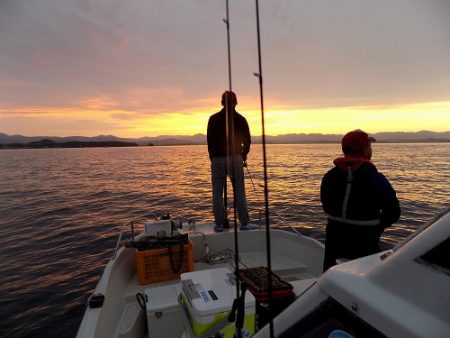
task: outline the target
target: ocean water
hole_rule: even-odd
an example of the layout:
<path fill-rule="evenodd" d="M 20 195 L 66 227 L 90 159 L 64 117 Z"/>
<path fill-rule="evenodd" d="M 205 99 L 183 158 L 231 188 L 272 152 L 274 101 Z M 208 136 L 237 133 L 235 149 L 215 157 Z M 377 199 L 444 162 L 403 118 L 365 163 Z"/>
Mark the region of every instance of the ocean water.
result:
<path fill-rule="evenodd" d="M 106 263 L 113 254 L 119 232 L 131 219 L 138 219 L 151 213 L 168 213 L 176 219 L 212 220 L 211 210 L 210 171 L 206 146 L 123 148 L 0 150 L 0 337 L 71 337 L 75 335 L 83 314 L 87 297 L 93 290 L 100 277 Z M 374 144 L 373 161 L 395 188 L 402 207 L 401 220 L 385 232 L 382 238 L 384 248 L 393 246 L 450 204 L 450 143 L 421 144 Z M 283 226 L 288 222 L 306 235 L 323 240 L 326 220 L 322 212 L 319 197 L 320 182 L 323 175 L 332 165 L 332 160 L 340 155 L 339 145 L 335 144 L 305 145 L 267 145 L 271 224 Z M 254 145 L 249 156 L 246 186 L 251 218 L 257 219 L 264 206 L 261 145 Z"/>

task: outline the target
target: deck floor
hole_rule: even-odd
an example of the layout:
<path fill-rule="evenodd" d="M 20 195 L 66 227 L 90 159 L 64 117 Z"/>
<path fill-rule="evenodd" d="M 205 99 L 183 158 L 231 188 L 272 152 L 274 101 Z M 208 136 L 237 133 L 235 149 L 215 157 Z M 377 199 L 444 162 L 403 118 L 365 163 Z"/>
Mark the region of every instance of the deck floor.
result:
<path fill-rule="evenodd" d="M 294 286 L 294 293 L 298 296 L 316 280 L 316 278 L 307 272 L 307 266 L 300 262 L 278 254 L 272 254 L 272 271 Z M 179 279 L 154 283 L 146 285 L 139 285 L 136 276 L 130 283 L 126 291 L 125 296 L 127 300 L 135 300 L 137 293 L 143 293 L 146 289 L 158 287 L 166 285 L 173 285 L 181 283 Z M 266 266 L 266 258 L 264 254 L 260 252 L 245 252 L 240 255 L 240 260 L 242 264 L 239 268 Z M 211 269 L 223 267 L 227 267 L 234 271 L 234 260 L 231 259 L 225 262 L 221 262 L 214 264 L 210 264 L 206 262 L 200 262 L 194 263 L 194 271 Z"/>

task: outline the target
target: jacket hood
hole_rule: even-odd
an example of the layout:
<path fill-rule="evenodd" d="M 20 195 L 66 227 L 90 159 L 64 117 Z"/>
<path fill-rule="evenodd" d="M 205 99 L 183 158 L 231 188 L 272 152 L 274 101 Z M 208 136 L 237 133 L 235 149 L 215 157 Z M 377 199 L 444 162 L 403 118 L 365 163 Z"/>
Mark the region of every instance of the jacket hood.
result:
<path fill-rule="evenodd" d="M 353 172 L 363 165 L 367 165 L 375 169 L 377 168 L 369 160 L 362 157 L 339 157 L 341 158 L 337 158 L 332 162 L 341 170 L 347 172 L 349 166 L 351 168 Z"/>

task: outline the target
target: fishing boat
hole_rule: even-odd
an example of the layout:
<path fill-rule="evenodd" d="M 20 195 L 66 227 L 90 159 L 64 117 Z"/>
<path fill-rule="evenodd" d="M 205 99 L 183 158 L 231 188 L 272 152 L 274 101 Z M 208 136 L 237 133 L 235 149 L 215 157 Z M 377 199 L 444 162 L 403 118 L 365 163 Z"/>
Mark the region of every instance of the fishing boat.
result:
<path fill-rule="evenodd" d="M 214 233 L 214 223 L 199 223 L 192 221 L 188 223 L 177 224 L 176 236 L 188 236 L 189 244 L 184 252 L 185 272 L 174 276 L 168 258 L 168 250 L 165 257 L 161 257 L 161 249 L 141 250 L 134 245 L 124 245 L 118 248 L 109 262 L 88 303 L 84 317 L 78 331 L 77 337 L 181 337 L 186 330 L 186 320 L 177 300 L 182 290 L 182 280 L 185 275 L 196 273 L 207 276 L 219 271 L 227 271 L 231 281 L 235 265 L 235 248 L 234 229 L 226 229 L 221 233 Z M 272 271 L 293 286 L 293 294 L 298 296 L 313 284 L 321 274 L 324 250 L 323 244 L 318 241 L 284 229 L 273 228 L 270 232 L 272 246 Z M 250 268 L 266 266 L 266 234 L 264 228 L 258 227 L 249 231 L 238 231 L 239 239 L 239 263 L 241 267 Z M 144 243 L 143 239 L 149 236 L 153 239 L 155 234 L 162 231 L 161 224 L 164 220 L 147 222 L 143 233 L 135 237 L 134 243 Z M 235 295 L 233 284 L 229 283 L 227 298 L 219 308 L 220 312 L 229 313 Z M 141 253 L 151 259 L 160 259 L 159 265 L 155 263 L 146 268 L 159 271 L 139 271 L 140 257 Z M 180 258 L 178 248 L 174 248 L 173 264 L 178 267 Z M 223 275 L 219 274 L 218 280 L 211 280 L 211 284 L 223 282 Z M 253 298 L 251 311 L 255 314 L 256 303 Z M 167 232 L 171 231 L 170 222 L 166 220 Z M 255 319 L 253 319 L 251 332 L 255 332 Z M 171 277 L 174 279 L 159 281 L 155 280 Z M 144 297 L 139 305 L 139 295 Z M 218 295 L 224 287 L 215 291 Z M 215 318 L 211 324 L 217 324 Z M 248 293 L 247 298 L 252 295 Z"/>
<path fill-rule="evenodd" d="M 282 228 L 273 227 L 269 221 L 262 75 L 258 1 L 256 1 L 259 72 L 253 74 L 259 79 L 262 123 L 262 141 L 265 189 L 265 227 L 260 224 L 252 224 L 252 230 L 241 231 L 237 225 L 219 233 L 214 232 L 214 223 L 190 221 L 183 223 L 166 217 L 144 222 L 144 231 L 135 237 L 132 221 L 132 240 L 122 245 L 120 236 L 114 253 L 89 300 L 77 334 L 77 338 L 109 337 L 132 338 L 160 338 L 303 337 L 307 338 L 404 337 L 450 337 L 450 208 L 419 229 L 411 236 L 390 250 L 351 261 L 340 260 L 337 265 L 322 273 L 324 245 L 317 240 L 300 235 L 289 226 Z M 229 89 L 231 92 L 231 72 L 228 6 L 227 0 L 227 30 L 229 75 Z"/>
<path fill-rule="evenodd" d="M 269 300 L 255 289 L 246 292 L 243 337 L 448 337 L 450 332 L 450 266 L 448 257 L 450 252 L 450 208 L 390 250 L 355 260 L 341 263 L 322 274 L 324 247 L 319 241 L 298 234 L 286 228 L 274 228 L 270 229 L 272 271 L 277 278 L 291 286 L 289 297 L 277 297 L 279 280 L 275 279 L 271 309 L 267 308 Z M 177 226 L 176 234 L 188 237 L 189 243 L 185 260 L 192 259 L 192 266 L 186 265 L 183 272 L 168 280 L 149 282 L 139 269 L 139 248 L 131 245 L 118 245 L 88 303 L 77 337 L 137 337 L 233 337 L 236 323 L 228 321 L 235 297 L 235 233 L 239 238 L 239 252 L 238 263 L 245 272 L 266 267 L 266 230 L 261 227 L 248 231 L 235 232 L 233 228 L 220 233 L 214 233 L 212 223 L 191 222 Z M 145 226 L 145 231 L 134 238 L 137 243 L 160 230 L 161 221 L 150 221 Z M 209 291 L 199 298 L 203 304 L 213 305 L 206 308 L 195 308 L 195 296 L 185 296 L 187 286 L 200 293 L 205 290 Z M 173 274 L 160 266 L 159 277 Z M 148 253 L 154 256 L 162 252 L 152 248 Z M 174 260 L 180 259 L 179 255 L 174 255 Z"/>

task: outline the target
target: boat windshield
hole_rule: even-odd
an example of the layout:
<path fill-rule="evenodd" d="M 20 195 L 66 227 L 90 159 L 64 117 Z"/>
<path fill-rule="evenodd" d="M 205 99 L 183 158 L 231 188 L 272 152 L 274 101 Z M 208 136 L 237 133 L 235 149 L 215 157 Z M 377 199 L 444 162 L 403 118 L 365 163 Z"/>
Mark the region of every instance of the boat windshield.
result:
<path fill-rule="evenodd" d="M 450 254 L 450 237 L 420 257 L 416 259 L 417 262 L 428 265 L 450 276 L 450 262 L 448 258 Z"/>

